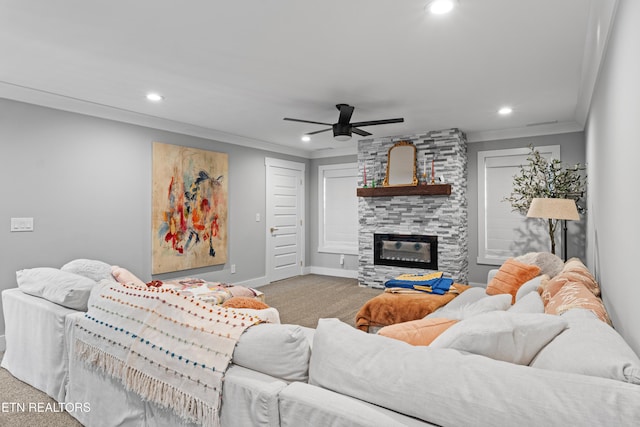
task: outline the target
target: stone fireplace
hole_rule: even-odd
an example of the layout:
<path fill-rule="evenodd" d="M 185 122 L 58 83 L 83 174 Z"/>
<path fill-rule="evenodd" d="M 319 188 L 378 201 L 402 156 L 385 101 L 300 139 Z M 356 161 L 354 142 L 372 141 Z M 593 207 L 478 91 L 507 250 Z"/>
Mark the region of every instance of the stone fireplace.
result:
<path fill-rule="evenodd" d="M 445 277 L 453 278 L 457 283 L 467 283 L 468 274 L 466 177 L 467 171 L 466 136 L 457 129 L 428 132 L 424 134 L 363 140 L 358 143 L 359 187 L 363 185 L 363 176 L 365 165 L 370 180 L 372 174 L 381 187 L 386 167 L 388 150 L 398 141 L 411 141 L 417 148 L 417 169 L 421 186 L 422 180 L 423 161 L 429 164 L 434 159 L 436 177 L 451 185 L 451 195 L 398 195 L 379 197 L 359 197 L 358 205 L 359 217 L 359 282 L 370 287 L 382 287 L 385 281 L 404 273 L 421 274 L 433 271 L 442 271 Z M 399 235 L 400 249 L 407 249 L 396 254 L 389 252 L 388 258 L 405 258 L 409 263 L 377 261 L 375 235 Z M 424 251 L 422 247 L 418 250 L 409 248 L 418 236 L 427 236 L 435 238 L 435 245 L 429 244 L 429 250 L 436 250 L 435 254 L 428 256 L 436 260 L 435 264 L 410 258 L 426 258 L 424 254 L 409 253 Z M 387 249 L 393 248 L 394 244 L 387 243 Z"/>

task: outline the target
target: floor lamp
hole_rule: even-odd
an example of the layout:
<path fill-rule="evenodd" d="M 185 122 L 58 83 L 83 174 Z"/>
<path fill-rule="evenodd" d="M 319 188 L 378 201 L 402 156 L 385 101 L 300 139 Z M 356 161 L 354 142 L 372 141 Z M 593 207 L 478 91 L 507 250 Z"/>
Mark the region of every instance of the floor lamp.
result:
<path fill-rule="evenodd" d="M 567 220 L 579 220 L 579 216 L 576 204 L 573 199 L 550 198 L 533 198 L 526 217 L 562 220 L 563 240 L 563 255 L 565 262 L 567 259 Z"/>

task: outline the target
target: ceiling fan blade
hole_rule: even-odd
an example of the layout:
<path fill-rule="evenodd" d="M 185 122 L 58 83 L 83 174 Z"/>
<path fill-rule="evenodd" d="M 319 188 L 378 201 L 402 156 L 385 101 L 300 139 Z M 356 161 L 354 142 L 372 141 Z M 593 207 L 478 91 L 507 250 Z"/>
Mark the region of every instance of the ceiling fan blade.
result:
<path fill-rule="evenodd" d="M 331 130 L 333 129 L 331 128 L 327 128 L 329 129 L 318 130 L 320 131 L 308 132 L 304 134 L 306 135 L 312 135 L 324 132 Z"/>
<path fill-rule="evenodd" d="M 346 104 L 337 104 L 336 107 L 340 112 L 338 123 L 344 125 L 349 124 L 349 122 L 353 113 L 354 109 L 354 107 Z"/>
<path fill-rule="evenodd" d="M 361 136 L 367 136 L 372 135 L 372 134 L 363 130 L 356 128 L 352 126 L 351 129 L 352 133 L 355 133 Z"/>
<path fill-rule="evenodd" d="M 378 125 L 382 124 L 399 123 L 404 122 L 404 118 L 394 118 L 396 119 L 391 119 L 379 120 L 360 122 L 350 124 L 353 126 L 359 126 L 357 127 L 365 126 Z"/>
<path fill-rule="evenodd" d="M 293 121 L 298 122 L 307 123 L 324 125 L 329 126 L 333 126 L 331 125 L 333 124 L 320 122 L 305 120 L 290 118 L 284 118 L 283 120 Z"/>

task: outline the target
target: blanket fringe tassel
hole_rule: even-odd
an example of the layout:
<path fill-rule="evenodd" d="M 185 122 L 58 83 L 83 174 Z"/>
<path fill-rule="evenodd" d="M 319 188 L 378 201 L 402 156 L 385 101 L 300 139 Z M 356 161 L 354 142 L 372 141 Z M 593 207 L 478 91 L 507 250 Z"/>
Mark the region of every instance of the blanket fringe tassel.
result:
<path fill-rule="evenodd" d="M 134 368 L 128 366 L 122 361 L 103 351 L 80 340 L 76 340 L 75 351 L 78 357 L 87 363 L 97 368 L 108 375 L 121 381 L 127 390 L 133 391 L 144 399 L 169 408 L 177 415 L 184 420 L 200 424 L 204 427 L 220 427 L 218 414 L 216 409 L 201 400 L 187 394 L 168 384 L 154 378 Z"/>

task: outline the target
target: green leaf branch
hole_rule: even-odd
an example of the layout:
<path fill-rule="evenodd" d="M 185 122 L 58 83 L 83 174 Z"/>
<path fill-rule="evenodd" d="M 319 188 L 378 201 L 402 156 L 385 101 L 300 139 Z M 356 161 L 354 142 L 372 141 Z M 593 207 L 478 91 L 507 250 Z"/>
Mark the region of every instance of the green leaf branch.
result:
<path fill-rule="evenodd" d="M 559 159 L 548 159 L 542 156 L 539 151 L 530 146 L 530 152 L 527 158 L 528 165 L 521 165 L 520 170 L 514 177 L 513 190 L 509 196 L 503 199 L 511 204 L 513 211 L 517 211 L 524 215 L 528 212 L 531 201 L 535 198 L 566 198 L 575 200 L 579 212 L 582 213 L 586 210 L 583 204 L 586 188 L 586 181 L 585 166 L 578 163 L 572 166 L 564 166 Z M 555 254 L 555 232 L 559 220 L 548 219 L 548 229 L 551 242 L 551 252 Z"/>

